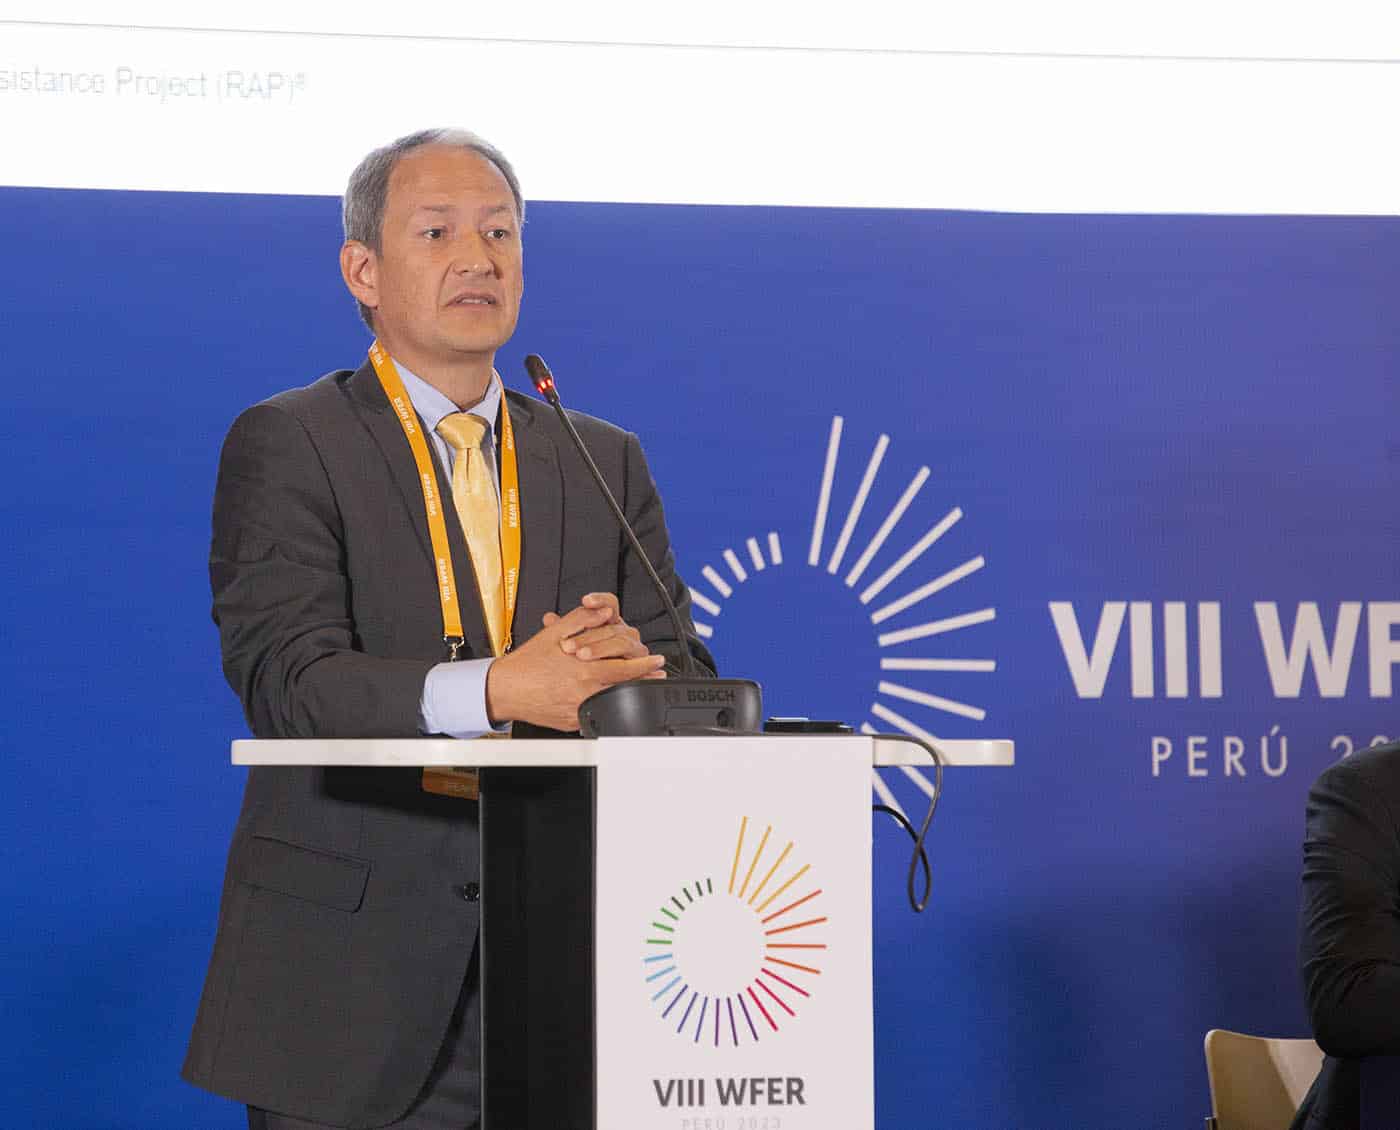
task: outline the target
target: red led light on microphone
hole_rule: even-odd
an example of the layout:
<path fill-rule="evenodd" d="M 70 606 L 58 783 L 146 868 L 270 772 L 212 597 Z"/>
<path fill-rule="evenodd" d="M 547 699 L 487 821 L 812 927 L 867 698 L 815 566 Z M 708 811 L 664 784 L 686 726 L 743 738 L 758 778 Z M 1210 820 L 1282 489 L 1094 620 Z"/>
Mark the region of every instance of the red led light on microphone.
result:
<path fill-rule="evenodd" d="M 541 395 L 552 405 L 558 406 L 558 398 L 553 377 L 548 367 L 538 355 L 530 354 L 525 357 L 525 367 L 537 391 Z"/>

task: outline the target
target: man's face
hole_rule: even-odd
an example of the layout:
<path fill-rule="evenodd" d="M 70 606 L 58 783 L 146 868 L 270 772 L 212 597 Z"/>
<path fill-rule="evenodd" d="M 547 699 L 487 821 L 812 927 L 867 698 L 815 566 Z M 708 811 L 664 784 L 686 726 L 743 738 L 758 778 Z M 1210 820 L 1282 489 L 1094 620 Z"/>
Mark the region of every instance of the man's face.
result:
<path fill-rule="evenodd" d="M 523 288 L 521 231 L 512 194 L 503 174 L 489 161 L 472 150 L 436 145 L 415 149 L 400 159 L 390 177 L 379 252 L 367 252 L 358 273 L 347 269 L 347 282 L 358 279 L 367 293 L 351 287 L 374 311 L 375 331 L 389 352 L 414 369 L 490 358 L 515 330 Z"/>

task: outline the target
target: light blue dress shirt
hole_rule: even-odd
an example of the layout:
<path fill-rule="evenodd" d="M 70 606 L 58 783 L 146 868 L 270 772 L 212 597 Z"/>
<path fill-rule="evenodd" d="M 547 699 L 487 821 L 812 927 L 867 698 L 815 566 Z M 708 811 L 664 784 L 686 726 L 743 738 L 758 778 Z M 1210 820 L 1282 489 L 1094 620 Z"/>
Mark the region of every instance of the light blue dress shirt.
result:
<path fill-rule="evenodd" d="M 494 657 L 440 663 L 431 669 L 426 678 L 420 704 L 420 730 L 426 734 L 444 734 L 457 738 L 472 738 L 491 731 L 504 732 L 509 729 L 509 722 L 495 728 L 491 725 L 486 705 L 486 678 Z M 454 455 L 452 448 L 435 430 L 444 416 L 461 411 L 448 397 L 395 360 L 407 394 L 424 427 L 450 484 Z M 499 376 L 494 374 L 480 403 L 464 410 L 487 422 L 481 449 L 495 481 L 499 500 L 499 481 L 495 455 L 494 429 L 503 393 Z M 471 563 L 453 563 L 459 571 Z M 475 610 L 463 610 L 464 619 Z"/>

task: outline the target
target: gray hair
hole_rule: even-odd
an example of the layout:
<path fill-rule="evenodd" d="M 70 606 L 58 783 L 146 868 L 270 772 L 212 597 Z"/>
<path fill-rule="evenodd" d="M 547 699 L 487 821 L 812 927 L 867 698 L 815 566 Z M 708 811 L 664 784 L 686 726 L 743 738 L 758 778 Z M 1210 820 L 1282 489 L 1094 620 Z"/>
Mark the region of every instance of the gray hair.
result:
<path fill-rule="evenodd" d="M 499 150 L 476 134 L 460 128 L 437 128 L 414 132 L 376 149 L 363 158 L 351 174 L 342 202 L 343 238 L 365 244 L 377 253 L 381 250 L 383 221 L 391 175 L 399 160 L 412 150 L 431 145 L 443 145 L 467 149 L 477 153 L 497 168 L 506 180 L 513 198 L 519 223 L 524 224 L 525 205 L 517 176 L 511 164 Z M 373 330 L 373 310 L 358 302 L 361 318 Z"/>

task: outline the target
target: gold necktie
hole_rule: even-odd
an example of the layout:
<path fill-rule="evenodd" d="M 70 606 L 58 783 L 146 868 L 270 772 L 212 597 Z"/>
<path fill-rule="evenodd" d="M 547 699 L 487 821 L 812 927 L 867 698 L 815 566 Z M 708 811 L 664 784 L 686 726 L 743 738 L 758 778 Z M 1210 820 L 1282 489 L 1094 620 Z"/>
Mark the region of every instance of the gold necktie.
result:
<path fill-rule="evenodd" d="M 454 450 L 452 481 L 453 500 L 470 553 L 494 655 L 501 655 L 506 625 L 500 537 L 500 511 L 494 479 L 481 446 L 487 425 L 483 419 L 470 413 L 447 414 L 439 423 L 436 430 Z"/>

